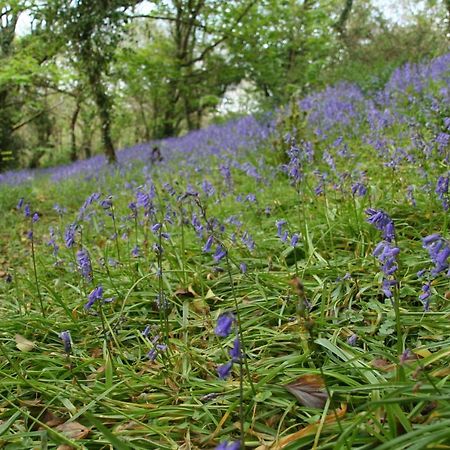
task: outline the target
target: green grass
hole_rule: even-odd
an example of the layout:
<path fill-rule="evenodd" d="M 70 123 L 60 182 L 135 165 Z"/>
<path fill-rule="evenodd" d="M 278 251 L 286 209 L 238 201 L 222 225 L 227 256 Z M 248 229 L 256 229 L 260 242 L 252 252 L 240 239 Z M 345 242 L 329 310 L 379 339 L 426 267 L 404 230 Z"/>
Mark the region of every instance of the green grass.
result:
<path fill-rule="evenodd" d="M 267 164 L 260 167 L 265 179 L 261 183 L 233 168 L 234 192 L 229 192 L 216 168 L 192 174 L 189 183 L 199 186 L 205 176 L 217 189 L 210 199 L 201 193 L 198 205 L 192 196 L 179 200 L 187 185 L 177 168 L 150 171 L 156 190 L 156 219 L 147 222 L 140 211 L 138 224 L 124 219 L 135 192 L 124 188 L 124 176 L 118 173 L 99 178 L 98 183 L 70 179 L 56 185 L 44 180 L 18 188 L 0 187 L 1 216 L 0 299 L 0 447 L 7 449 L 55 448 L 124 449 L 191 449 L 212 448 L 223 440 L 239 440 L 242 421 L 246 449 L 405 449 L 450 448 L 450 386 L 448 382 L 450 357 L 449 286 L 444 274 L 435 279 L 430 312 L 424 313 L 418 297 L 422 288 L 415 272 L 432 264 L 421 244 L 421 237 L 443 231 L 444 213 L 439 201 L 417 189 L 415 209 L 405 200 L 406 187 L 417 179 L 416 167 L 408 164 L 391 173 L 355 139 L 356 160 L 337 159 L 340 171 L 350 171 L 359 161 L 367 172 L 368 195 L 360 198 L 349 195 L 350 180 L 334 191 L 330 178 L 323 196 L 314 195 L 315 176 L 309 172 L 298 194 L 286 177 Z M 381 235 L 365 222 L 365 207 L 382 207 L 393 219 L 398 233 L 401 336 L 397 333 L 394 307 L 381 293 L 379 264 L 371 254 Z M 77 235 L 77 243 L 88 249 L 92 260 L 94 284 L 84 282 L 75 265 L 75 250 L 65 248 L 62 235 L 67 224 L 72 222 L 86 197 L 94 191 L 112 195 L 119 239 L 113 238 L 114 223 L 97 204 L 89 208 L 96 212 Z M 228 380 L 218 380 L 215 367 L 227 361 L 233 337 L 221 339 L 213 333 L 220 312 L 235 311 L 237 303 L 248 368 L 243 368 L 242 394 L 237 364 Z M 226 224 L 226 232 L 213 231 L 228 250 L 228 257 L 217 264 L 202 249 L 205 239 L 199 241 L 189 219 L 194 211 L 205 225 L 202 209 L 208 219 L 216 218 L 221 223 L 234 214 L 243 225 Z M 282 386 L 304 375 L 323 376 L 329 397 L 323 409 L 304 406 Z M 41 312 L 32 266 L 30 241 L 25 237 L 30 224 L 14 207 L 21 195 L 42 215 L 34 230 L 38 284 L 42 295 L 45 315 Z M 177 214 L 163 228 L 171 237 L 161 241 L 164 251 L 160 258 L 151 248 L 160 239 L 148 226 L 162 219 L 168 206 Z M 302 234 L 296 252 L 276 236 L 275 219 L 287 219 L 289 231 Z M 153 363 L 146 356 L 153 344 L 141 334 L 147 324 L 168 346 Z M 114 297 L 113 302 L 84 311 L 88 293 L 98 284 L 104 285 L 105 297 Z M 50 226 L 54 226 L 61 249 L 56 258 L 47 244 Z M 70 355 L 65 354 L 59 333 L 69 329 L 74 344 Z M 139 166 L 126 174 L 127 180 L 136 180 L 136 187 L 146 181 Z M 249 252 L 239 238 L 248 230 L 257 245 Z M 35 343 L 23 352 L 16 347 L 16 333 Z M 411 350 L 417 357 L 400 364 L 399 348 Z M 236 202 L 235 197 L 255 193 L 258 203 Z M 154 302 L 158 294 L 165 295 L 168 309 L 158 309 Z M 60 218 L 52 208 L 55 202 L 67 207 L 67 213 Z M 297 292 L 290 281 L 297 276 L 304 286 L 304 295 Z M 69 423 L 84 426 L 85 433 L 67 432 Z M 169 181 L 178 193 L 171 197 L 162 186 Z M 130 254 L 137 241 L 143 255 L 136 259 Z M 346 343 L 352 333 L 358 336 L 356 347 Z M 260 148 L 261 156 L 272 159 L 269 148 Z M 120 259 L 115 267 L 107 264 L 109 258 Z M 247 273 L 241 273 L 240 263 L 247 263 Z M 312 307 L 302 310 L 305 297 Z M 6 273 L 12 274 L 12 283 L 6 283 Z M 119 237 L 125 231 L 130 236 L 125 241 Z M 348 272 L 351 279 L 340 279 Z"/>

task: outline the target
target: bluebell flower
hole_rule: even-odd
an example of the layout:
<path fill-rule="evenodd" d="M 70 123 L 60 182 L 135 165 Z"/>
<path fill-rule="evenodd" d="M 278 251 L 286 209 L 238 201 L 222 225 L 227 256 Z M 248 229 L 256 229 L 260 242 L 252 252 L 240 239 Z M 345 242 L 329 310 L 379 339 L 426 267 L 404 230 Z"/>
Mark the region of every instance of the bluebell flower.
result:
<path fill-rule="evenodd" d="M 217 262 L 218 262 L 226 256 L 227 254 L 226 250 L 219 244 L 218 246 L 217 244 L 216 250 L 213 256 L 214 260 Z"/>
<path fill-rule="evenodd" d="M 158 232 L 159 230 L 162 226 L 162 224 L 160 223 L 156 223 L 151 227 L 151 231 L 154 233 Z"/>
<path fill-rule="evenodd" d="M 82 275 L 85 279 L 86 281 L 91 282 L 93 277 L 93 274 L 91 262 L 89 255 L 89 254 L 86 249 L 82 249 L 77 252 L 76 256 L 78 264 L 79 269 Z"/>
<path fill-rule="evenodd" d="M 347 343 L 352 346 L 355 346 L 358 338 L 359 337 L 355 334 L 351 334 L 347 339 Z"/>
<path fill-rule="evenodd" d="M 67 248 L 72 248 L 75 242 L 76 225 L 77 224 L 73 223 L 67 226 L 65 231 L 64 234 L 64 238 L 65 244 Z"/>
<path fill-rule="evenodd" d="M 20 198 L 18 202 L 16 207 L 18 210 L 22 209 L 24 202 L 24 198 L 22 198 L 24 197 Z"/>
<path fill-rule="evenodd" d="M 274 223 L 276 223 L 277 231 L 277 236 L 281 238 L 282 232 L 282 226 L 286 224 L 286 220 L 282 219 L 280 220 L 278 220 Z"/>
<path fill-rule="evenodd" d="M 64 349 L 64 350 L 68 355 L 71 351 L 71 336 L 69 331 L 64 331 L 59 334 L 60 339 L 63 341 Z"/>
<path fill-rule="evenodd" d="M 210 251 L 213 243 L 214 242 L 214 238 L 211 234 L 211 236 L 209 236 L 202 250 L 205 253 Z"/>
<path fill-rule="evenodd" d="M 233 360 L 230 360 L 230 361 L 224 364 L 217 367 L 217 371 L 219 378 L 224 379 L 225 379 L 230 375 L 233 365 Z"/>
<path fill-rule="evenodd" d="M 291 238 L 291 245 L 292 247 L 296 247 L 298 243 L 299 237 L 300 236 L 296 233 L 294 233 Z"/>
<path fill-rule="evenodd" d="M 99 285 L 90 293 L 88 297 L 88 301 L 84 306 L 85 309 L 90 309 L 94 304 L 97 300 L 101 300 L 103 296 L 103 286 Z"/>
<path fill-rule="evenodd" d="M 244 263 L 240 263 L 240 269 L 242 273 L 246 273 L 247 271 L 247 265 Z"/>
<path fill-rule="evenodd" d="M 230 313 L 225 313 L 220 315 L 217 321 L 217 324 L 214 331 L 217 336 L 222 337 L 227 337 L 231 332 L 232 326 L 235 320 L 234 314 Z"/>
<path fill-rule="evenodd" d="M 217 446 L 216 446 L 215 450 L 240 450 L 240 442 L 238 441 L 233 442 L 223 441 Z"/>
<path fill-rule="evenodd" d="M 240 360 L 241 356 L 241 349 L 240 342 L 238 337 L 236 337 L 233 343 L 233 347 L 229 350 L 229 354 L 231 357 L 233 362 L 237 362 Z"/>
<path fill-rule="evenodd" d="M 31 212 L 29 204 L 26 204 L 24 208 L 24 213 L 25 217 L 29 217 L 31 216 Z"/>

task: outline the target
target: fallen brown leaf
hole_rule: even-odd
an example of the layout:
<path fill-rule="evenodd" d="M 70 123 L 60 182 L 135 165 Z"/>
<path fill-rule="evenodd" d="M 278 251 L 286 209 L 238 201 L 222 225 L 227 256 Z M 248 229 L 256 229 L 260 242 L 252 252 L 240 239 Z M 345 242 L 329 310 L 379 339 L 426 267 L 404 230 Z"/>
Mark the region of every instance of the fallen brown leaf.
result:
<path fill-rule="evenodd" d="M 328 395 L 325 388 L 325 384 L 323 378 L 319 375 L 303 375 L 293 382 L 283 386 L 289 391 L 289 392 L 297 398 L 302 405 L 315 408 L 323 408 L 328 398 Z"/>
<path fill-rule="evenodd" d="M 19 334 L 15 334 L 16 347 L 22 352 L 28 352 L 32 350 L 35 346 L 34 342 L 31 341 L 27 339 L 23 336 Z"/>
<path fill-rule="evenodd" d="M 82 439 L 88 436 L 91 430 L 83 425 L 77 422 L 66 422 L 59 425 L 54 429 L 62 433 L 66 436 L 71 439 L 77 440 Z"/>

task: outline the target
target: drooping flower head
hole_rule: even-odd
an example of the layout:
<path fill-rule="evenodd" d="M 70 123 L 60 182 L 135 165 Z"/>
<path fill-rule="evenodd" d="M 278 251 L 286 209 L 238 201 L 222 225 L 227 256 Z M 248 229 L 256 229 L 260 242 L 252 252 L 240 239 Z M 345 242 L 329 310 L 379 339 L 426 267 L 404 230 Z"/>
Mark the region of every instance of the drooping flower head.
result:
<path fill-rule="evenodd" d="M 227 337 L 231 332 L 232 326 L 235 320 L 235 316 L 231 313 L 225 313 L 220 315 L 218 319 L 217 324 L 214 331 L 217 336 L 222 337 Z"/>
<path fill-rule="evenodd" d="M 383 232 L 383 238 L 391 243 L 395 238 L 395 228 L 392 220 L 388 214 L 381 210 L 376 210 L 371 208 L 367 208 L 365 212 L 369 216 L 366 221 L 371 224 L 378 230 Z"/>
<path fill-rule="evenodd" d="M 63 341 L 64 349 L 64 350 L 68 355 L 71 351 L 71 336 L 69 331 L 64 331 L 59 334 L 60 339 Z"/>
<path fill-rule="evenodd" d="M 88 302 L 84 305 L 85 309 L 90 309 L 94 304 L 97 300 L 101 300 L 103 296 L 103 286 L 99 285 L 89 294 L 88 298 Z"/>

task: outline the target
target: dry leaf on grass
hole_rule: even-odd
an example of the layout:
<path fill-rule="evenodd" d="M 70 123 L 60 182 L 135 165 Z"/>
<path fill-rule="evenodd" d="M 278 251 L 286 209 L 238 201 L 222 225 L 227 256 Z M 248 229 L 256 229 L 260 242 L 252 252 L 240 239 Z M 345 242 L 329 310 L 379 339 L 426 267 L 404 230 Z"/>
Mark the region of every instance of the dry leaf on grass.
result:
<path fill-rule="evenodd" d="M 35 345 L 34 342 L 31 341 L 27 339 L 23 336 L 19 334 L 15 334 L 16 347 L 22 352 L 28 352 L 34 349 Z"/>
<path fill-rule="evenodd" d="M 325 388 L 325 384 L 323 378 L 319 375 L 303 375 L 293 382 L 283 386 L 297 398 L 302 405 L 315 408 L 323 408 L 328 398 L 328 395 Z"/>
<path fill-rule="evenodd" d="M 88 436 L 91 430 L 83 425 L 77 422 L 66 422 L 59 425 L 54 429 L 63 434 L 69 438 L 76 440 L 83 439 Z"/>

